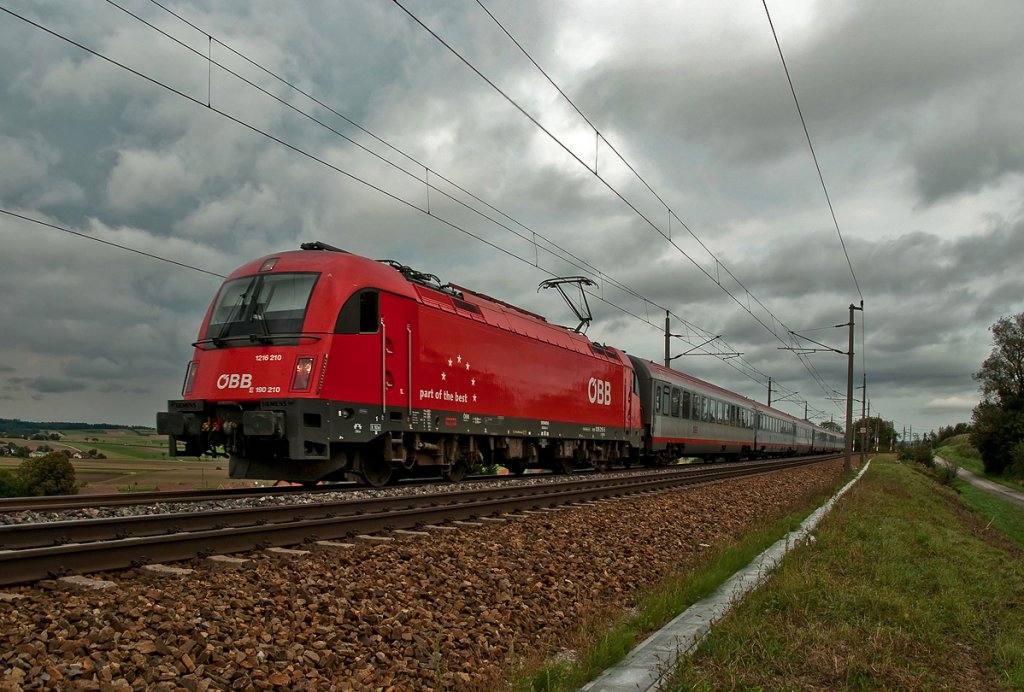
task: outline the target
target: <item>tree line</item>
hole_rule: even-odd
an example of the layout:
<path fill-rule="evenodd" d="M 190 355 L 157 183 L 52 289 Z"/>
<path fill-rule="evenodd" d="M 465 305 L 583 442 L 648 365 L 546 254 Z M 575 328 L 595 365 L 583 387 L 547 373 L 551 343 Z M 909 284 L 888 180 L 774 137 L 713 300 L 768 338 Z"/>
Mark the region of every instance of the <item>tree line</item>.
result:
<path fill-rule="evenodd" d="M 974 375 L 984 398 L 973 410 L 971 440 L 980 452 L 986 473 L 1024 478 L 1024 312 L 1014 316 L 1001 318 L 991 327 L 994 345 L 990 355 Z"/>

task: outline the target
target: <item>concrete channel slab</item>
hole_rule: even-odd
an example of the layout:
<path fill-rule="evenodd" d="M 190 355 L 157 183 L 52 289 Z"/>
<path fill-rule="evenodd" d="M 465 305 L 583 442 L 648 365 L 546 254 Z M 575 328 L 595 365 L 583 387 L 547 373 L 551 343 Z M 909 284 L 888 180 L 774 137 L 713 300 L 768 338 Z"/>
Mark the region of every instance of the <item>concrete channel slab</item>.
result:
<path fill-rule="evenodd" d="M 791 532 L 764 551 L 747 566 L 732 576 L 711 595 L 696 603 L 633 649 L 621 662 L 581 688 L 581 692 L 643 692 L 659 689 L 673 672 L 677 658 L 693 651 L 714 623 L 726 615 L 735 603 L 739 602 L 745 594 L 756 588 L 781 561 L 787 552 L 803 542 L 840 497 L 860 479 L 869 466 L 870 462 L 863 467 L 858 475 L 803 521 L 799 529 Z"/>

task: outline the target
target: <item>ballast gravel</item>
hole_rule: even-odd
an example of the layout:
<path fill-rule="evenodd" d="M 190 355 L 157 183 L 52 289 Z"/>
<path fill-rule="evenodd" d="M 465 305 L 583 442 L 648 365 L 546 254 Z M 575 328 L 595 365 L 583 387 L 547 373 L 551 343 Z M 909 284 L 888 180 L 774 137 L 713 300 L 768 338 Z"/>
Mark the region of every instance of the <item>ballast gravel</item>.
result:
<path fill-rule="evenodd" d="M 459 483 L 412 483 L 380 488 L 341 486 L 336 492 L 295 493 L 280 495 L 260 495 L 191 502 L 163 502 L 148 504 L 90 507 L 70 510 L 32 511 L 0 513 L 0 525 L 8 525 L 91 519 L 208 511 L 293 505 L 304 505 L 330 502 L 381 498 L 412 495 L 454 493 L 462 491 L 492 488 L 506 488 L 513 483 L 522 486 L 534 486 L 564 482 L 568 476 L 543 473 L 513 477 L 505 477 L 477 480 L 469 480 Z M 601 473 L 602 480 L 636 476 L 638 472 L 618 471 Z M 646 474 L 672 473 L 678 469 L 647 469 Z M 576 474 L 581 478 L 592 473 L 584 472 Z"/>
<path fill-rule="evenodd" d="M 135 570 L 93 576 L 117 583 L 117 589 L 71 592 L 50 581 L 4 590 L 15 598 L 0 599 L 0 690 L 37 689 L 98 690 L 261 690 L 266 689 L 333 690 L 499 690 L 518 668 L 557 654 L 589 624 L 626 613 L 638 595 L 670 575 L 698 564 L 703 555 L 731 542 L 745 532 L 805 504 L 839 478 L 842 464 L 837 461 L 696 488 L 593 504 L 426 535 L 399 535 L 390 543 L 355 542 L 351 547 L 286 558 L 260 551 L 244 554 L 254 564 L 235 571 L 212 571 L 199 559 L 174 565 L 195 570 L 186 577 L 155 579 Z"/>

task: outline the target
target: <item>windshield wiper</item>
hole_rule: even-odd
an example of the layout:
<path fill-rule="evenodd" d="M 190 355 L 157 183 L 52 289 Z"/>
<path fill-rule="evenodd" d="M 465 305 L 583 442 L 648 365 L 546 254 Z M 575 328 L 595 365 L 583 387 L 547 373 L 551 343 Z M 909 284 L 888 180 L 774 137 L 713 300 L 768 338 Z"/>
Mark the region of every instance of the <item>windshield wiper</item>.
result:
<path fill-rule="evenodd" d="M 199 347 L 211 344 L 219 348 L 233 342 L 243 341 L 248 342 L 253 342 L 258 341 L 265 344 L 272 344 L 277 340 L 300 340 L 319 341 L 324 337 L 320 334 L 296 332 L 289 332 L 287 333 L 279 333 L 269 334 L 265 336 L 258 336 L 254 334 L 229 336 L 225 337 L 211 337 L 198 340 L 192 343 L 192 347 Z"/>
<path fill-rule="evenodd" d="M 217 336 L 203 341 L 212 343 L 219 348 L 223 346 L 225 342 L 225 336 L 234 320 L 236 314 L 240 316 L 244 310 L 245 301 L 249 293 L 248 289 L 239 296 L 227 317 L 222 324 Z"/>
<path fill-rule="evenodd" d="M 264 344 L 269 344 L 273 343 L 270 330 L 266 322 L 265 308 L 265 304 L 258 303 L 258 298 L 253 307 L 251 321 L 254 323 L 258 322 L 261 327 L 262 334 L 258 335 L 254 333 L 249 334 L 250 341 L 258 341 Z"/>

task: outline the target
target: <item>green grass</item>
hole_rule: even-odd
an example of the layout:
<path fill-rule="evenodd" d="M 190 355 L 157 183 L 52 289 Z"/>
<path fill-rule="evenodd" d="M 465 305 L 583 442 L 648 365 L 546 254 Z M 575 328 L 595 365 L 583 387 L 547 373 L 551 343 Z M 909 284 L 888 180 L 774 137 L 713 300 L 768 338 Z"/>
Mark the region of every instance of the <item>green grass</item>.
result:
<path fill-rule="evenodd" d="M 797 528 L 806 517 L 852 477 L 848 473 L 831 489 L 809 503 L 807 507 L 747 535 L 737 543 L 709 556 L 707 562 L 693 570 L 667 579 L 653 591 L 641 597 L 632 617 L 610 624 L 594 624 L 593 631 L 582 633 L 581 639 L 592 643 L 589 648 L 579 651 L 576 660 L 549 663 L 532 675 L 513 681 L 514 688 L 520 690 L 550 691 L 575 690 L 621 660 L 650 633 L 661 627 L 692 604 L 709 595 L 730 577 L 776 541 Z"/>
<path fill-rule="evenodd" d="M 964 508 L 955 492 L 908 464 L 896 464 L 889 457 L 877 461 L 815 531 L 817 541 L 790 554 L 766 585 L 749 596 L 711 632 L 694 656 L 681 662 L 670 690 L 767 689 L 953 689 L 1024 688 L 1024 621 L 1019 611 L 1024 585 L 1023 552 L 972 513 Z M 1016 519 L 1006 519 L 1007 525 L 1022 521 L 1019 509 Z"/>
<path fill-rule="evenodd" d="M 958 480 L 953 482 L 955 488 L 960 494 L 960 498 L 964 505 L 981 518 L 987 530 L 998 531 L 1024 548 L 1024 508 L 1000 497 L 963 481 Z"/>
<path fill-rule="evenodd" d="M 940 457 L 990 481 L 1018 490 L 1024 489 L 1024 482 L 1019 479 L 1007 478 L 1000 475 L 989 475 L 985 473 L 984 465 L 977 449 L 970 443 L 969 435 L 965 434 L 952 437 L 945 441 L 942 446 L 935 449 L 935 454 Z"/>

